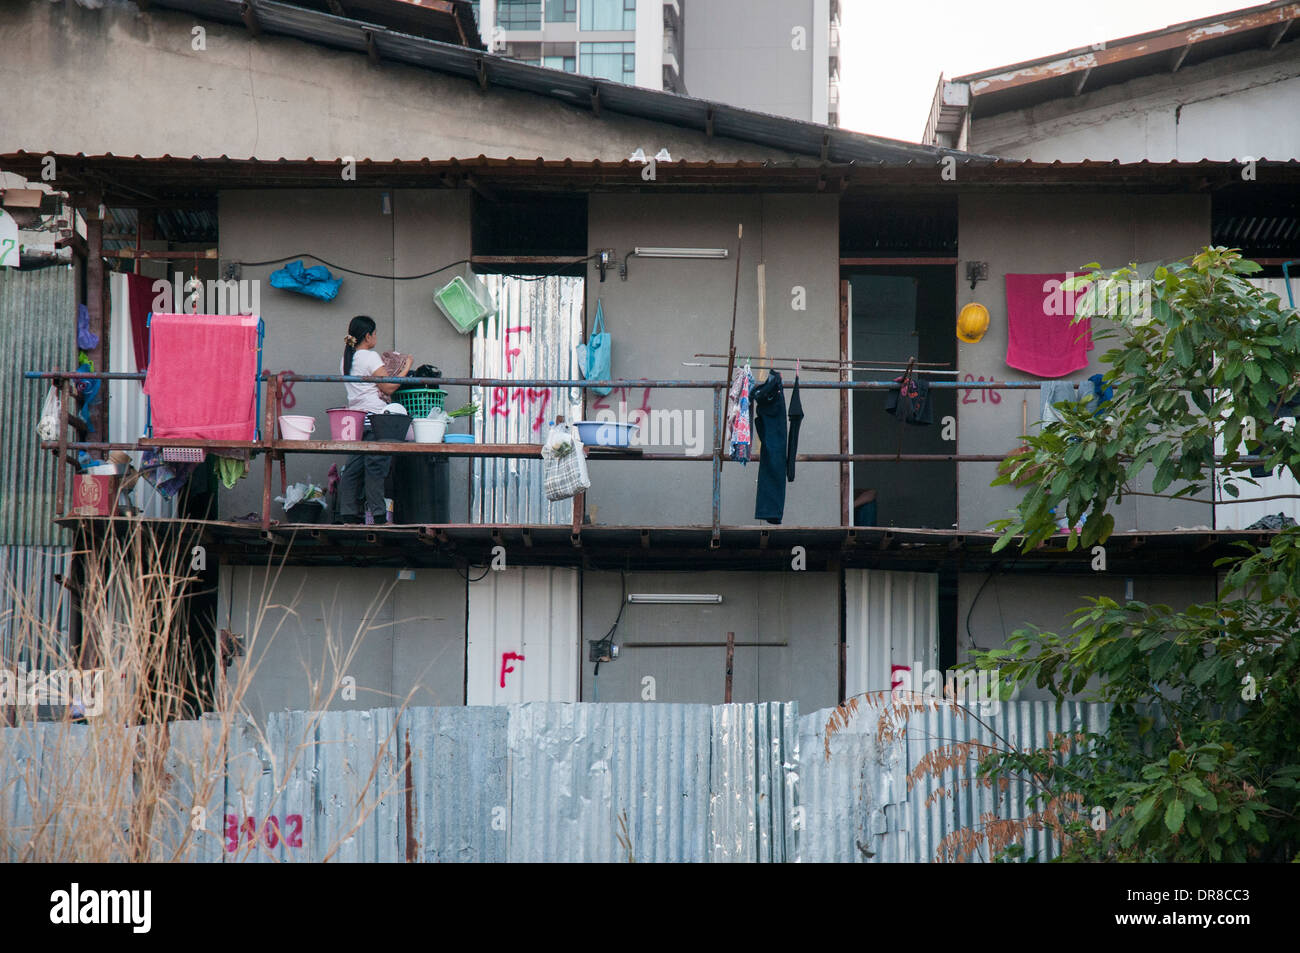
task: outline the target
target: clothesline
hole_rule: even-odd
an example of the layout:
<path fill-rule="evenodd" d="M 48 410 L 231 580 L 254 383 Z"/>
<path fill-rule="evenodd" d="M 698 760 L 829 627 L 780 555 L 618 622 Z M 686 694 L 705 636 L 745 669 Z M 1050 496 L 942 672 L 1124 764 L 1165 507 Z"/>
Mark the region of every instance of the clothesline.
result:
<path fill-rule="evenodd" d="M 746 359 L 751 366 L 782 370 L 791 370 L 790 359 Z M 848 369 L 854 371 L 875 371 L 895 373 L 905 370 L 905 365 L 874 365 L 870 366 L 854 366 Z M 836 366 L 827 366 L 806 362 L 801 365 L 802 370 L 829 373 L 837 373 L 843 368 Z M 927 375 L 958 375 L 961 371 L 918 368 L 914 364 L 914 374 Z M 682 366 L 695 367 L 724 368 L 727 364 L 683 361 Z M 781 360 L 786 362 L 779 365 L 772 361 Z"/>
<path fill-rule="evenodd" d="M 892 368 L 905 369 L 910 363 L 913 367 L 922 368 L 944 368 L 951 367 L 951 362 L 888 361 L 880 360 L 854 360 L 833 358 L 829 359 L 805 357 L 769 356 L 759 359 L 755 359 L 750 363 L 755 363 L 759 360 L 770 361 L 801 362 L 820 365 L 856 365 L 869 364 L 877 366 L 883 365 Z M 729 354 L 697 353 L 692 356 L 699 358 L 727 358 Z"/>

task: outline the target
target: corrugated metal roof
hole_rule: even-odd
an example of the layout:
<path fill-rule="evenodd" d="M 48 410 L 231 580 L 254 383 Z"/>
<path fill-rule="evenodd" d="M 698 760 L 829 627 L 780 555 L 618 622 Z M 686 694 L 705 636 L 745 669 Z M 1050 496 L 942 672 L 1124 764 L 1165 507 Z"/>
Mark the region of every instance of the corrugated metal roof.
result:
<path fill-rule="evenodd" d="M 1018 63 L 1001 66 L 953 78 L 950 83 L 969 85 L 971 114 L 977 118 L 1070 96 L 1144 76 L 1169 74 L 1218 57 L 1249 50 L 1269 51 L 1285 38 L 1292 42 L 1299 38 L 1294 23 L 1300 16 L 1300 4 L 1289 0 L 1278 1 L 1168 26 L 1162 29 L 1092 44 Z"/>
<path fill-rule="evenodd" d="M 71 265 L 58 265 L 29 271 L 0 267 L 0 393 L 4 410 L 4 425 L 0 429 L 0 545 L 53 546 L 65 544 L 68 534 L 50 521 L 54 501 L 56 465 L 53 455 L 40 450 L 36 426 L 49 388 L 24 379 L 23 373 L 33 368 L 73 368 L 76 363 L 76 307 L 73 269 Z"/>
<path fill-rule="evenodd" d="M 780 117 L 724 104 L 521 63 L 497 55 L 389 30 L 381 25 L 331 15 L 272 0 L 260 0 L 252 5 L 236 0 L 153 0 L 154 6 L 170 8 L 232 24 L 244 25 L 244 7 L 253 8 L 259 29 L 362 54 L 372 49 L 379 59 L 423 67 L 485 84 L 534 93 L 591 111 L 597 96 L 599 109 L 703 131 L 710 130 L 713 136 L 749 142 L 833 161 L 933 161 L 949 151 L 843 130 L 826 125 Z"/>
<path fill-rule="evenodd" d="M 885 195 L 904 202 L 897 189 L 960 191 L 993 187 L 1054 190 L 1079 186 L 1099 190 L 1161 192 L 1203 192 L 1240 185 L 1241 163 L 1212 161 L 1122 163 L 1117 160 L 1068 163 L 964 156 L 954 160 L 952 181 L 940 178 L 946 167 L 937 159 L 865 163 L 831 163 L 818 160 L 660 163 L 655 191 L 771 191 Z M 211 200 L 222 190 L 256 188 L 349 188 L 354 186 L 340 177 L 338 159 L 255 159 L 156 157 L 57 155 L 61 187 L 77 200 L 102 189 L 105 204 L 126 206 L 166 201 L 187 205 Z M 506 191 L 645 191 L 640 162 L 470 157 L 466 158 L 397 160 L 359 160 L 357 166 L 371 188 L 468 188 L 471 174 L 477 186 Z M 1260 160 L 1255 163 L 1258 185 L 1292 186 L 1300 182 L 1300 159 Z M 38 178 L 44 154 L 21 151 L 0 155 L 0 169 L 30 178 Z"/>

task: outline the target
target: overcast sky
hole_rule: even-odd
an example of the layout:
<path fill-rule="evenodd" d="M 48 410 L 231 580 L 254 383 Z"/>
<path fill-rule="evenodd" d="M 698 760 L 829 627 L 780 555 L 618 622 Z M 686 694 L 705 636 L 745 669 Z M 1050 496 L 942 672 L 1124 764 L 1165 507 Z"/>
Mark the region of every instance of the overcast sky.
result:
<path fill-rule="evenodd" d="M 1255 5 L 1237 0 L 1085 0 L 1079 4 L 1054 0 L 842 0 L 840 125 L 851 130 L 915 142 L 922 136 L 939 73 L 950 77 L 997 67 Z"/>

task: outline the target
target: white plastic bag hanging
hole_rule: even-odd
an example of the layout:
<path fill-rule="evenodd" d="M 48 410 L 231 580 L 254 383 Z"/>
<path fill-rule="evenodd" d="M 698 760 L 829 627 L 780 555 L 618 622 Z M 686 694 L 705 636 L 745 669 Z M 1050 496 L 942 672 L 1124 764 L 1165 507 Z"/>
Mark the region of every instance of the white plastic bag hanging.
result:
<path fill-rule="evenodd" d="M 583 446 L 574 428 L 568 423 L 556 423 L 551 426 L 541 450 L 541 455 L 544 461 L 544 490 L 548 500 L 556 501 L 571 497 L 591 487 Z"/>
<path fill-rule="evenodd" d="M 38 437 L 42 440 L 54 440 L 58 438 L 59 412 L 58 393 L 54 387 L 50 387 L 42 407 L 37 428 Z"/>

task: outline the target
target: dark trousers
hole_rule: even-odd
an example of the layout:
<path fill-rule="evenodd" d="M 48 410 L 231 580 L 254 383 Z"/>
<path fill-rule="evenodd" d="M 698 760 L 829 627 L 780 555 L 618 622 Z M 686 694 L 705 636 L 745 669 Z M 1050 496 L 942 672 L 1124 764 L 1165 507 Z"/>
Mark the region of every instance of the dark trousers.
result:
<path fill-rule="evenodd" d="M 381 522 L 385 519 L 386 509 L 384 490 L 392 459 L 390 455 L 355 454 L 346 461 L 339 485 L 338 514 L 343 517 L 361 516 L 358 506 L 364 495 L 364 509 Z M 376 439 L 373 431 L 368 425 L 363 432 L 363 441 L 372 441 Z"/>
<path fill-rule="evenodd" d="M 755 512 L 755 519 L 779 525 L 783 517 L 787 480 L 787 428 L 786 407 L 781 378 L 778 372 L 772 371 L 767 380 L 753 389 L 751 395 L 754 412 L 754 429 L 761 443 Z"/>

